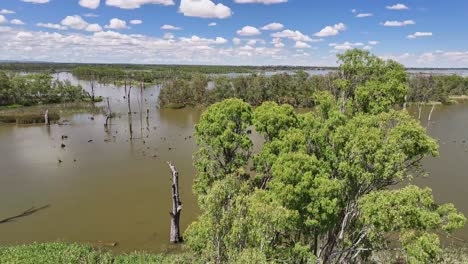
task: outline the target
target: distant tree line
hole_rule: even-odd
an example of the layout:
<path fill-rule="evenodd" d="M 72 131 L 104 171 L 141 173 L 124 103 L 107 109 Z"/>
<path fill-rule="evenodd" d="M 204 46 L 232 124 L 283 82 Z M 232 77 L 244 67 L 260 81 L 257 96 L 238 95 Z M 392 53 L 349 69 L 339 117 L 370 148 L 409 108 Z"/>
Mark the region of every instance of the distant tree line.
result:
<path fill-rule="evenodd" d="M 230 98 L 239 98 L 255 106 L 267 101 L 272 101 L 282 104 L 289 104 L 295 107 L 310 107 L 314 106 L 313 94 L 322 91 L 328 91 L 337 98 L 343 96 L 340 81 L 341 72 L 332 72 L 325 75 L 310 75 L 303 71 L 299 71 L 294 74 L 281 73 L 267 77 L 263 75 L 254 74 L 247 76 L 241 76 L 230 78 L 223 76 L 215 77 L 211 79 L 201 75 L 192 76 L 192 78 L 176 78 L 164 82 L 159 97 L 160 106 L 170 106 L 209 105 Z M 450 96 L 461 95 L 468 95 L 468 78 L 456 75 L 434 75 L 414 74 L 409 76 L 405 74 L 402 78 L 404 86 L 399 88 L 406 90 L 406 102 L 420 102 L 425 103 L 433 101 L 445 103 L 450 103 Z M 366 78 L 367 73 L 362 73 L 359 78 Z M 387 89 L 382 86 L 374 89 Z"/>
<path fill-rule="evenodd" d="M 89 94 L 80 86 L 74 86 L 68 81 L 53 80 L 49 74 L 32 74 L 26 75 L 10 74 L 0 71 L 0 106 L 11 105 L 15 104 L 18 105 L 28 106 L 40 104 L 59 103 L 82 101 L 89 99 Z"/>

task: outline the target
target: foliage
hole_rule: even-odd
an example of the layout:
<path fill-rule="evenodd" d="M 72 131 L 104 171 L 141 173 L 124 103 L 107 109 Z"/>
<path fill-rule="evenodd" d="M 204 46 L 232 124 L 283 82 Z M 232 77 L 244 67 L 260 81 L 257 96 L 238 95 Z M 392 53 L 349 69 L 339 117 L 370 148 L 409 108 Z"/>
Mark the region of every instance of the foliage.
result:
<path fill-rule="evenodd" d="M 74 86 L 68 81 L 52 80 L 51 76 L 47 74 L 14 75 L 10 75 L 0 71 L 0 106 L 5 105 L 11 105 L 15 104 L 19 105 L 28 106 L 40 104 L 73 102 L 82 101 L 89 97 L 85 90 L 83 90 L 81 86 Z"/>
<path fill-rule="evenodd" d="M 336 92 L 323 91 L 314 93 L 310 100 L 317 106 L 313 112 L 296 115 L 291 106 L 265 102 L 252 113 L 250 105 L 238 99 L 229 99 L 209 107 L 196 127 L 197 144 L 201 147 L 194 159 L 198 174 L 194 187 L 202 213 L 197 222 L 192 224 L 185 235 L 189 249 L 204 262 L 225 263 L 252 258 L 260 262 L 315 263 L 316 259 L 322 263 L 367 262 L 374 252 L 394 243 L 405 252 L 409 263 L 427 263 L 439 260 L 441 251 L 438 237 L 440 233 L 450 233 L 464 225 L 466 220 L 451 204 L 435 204 L 430 189 L 421 189 L 412 185 L 399 189 L 390 187 L 425 173 L 421 168 L 421 161 L 424 157 L 437 155 L 437 144 L 405 110 L 393 110 L 394 106 L 403 102 L 407 88 L 406 83 L 407 77 L 403 67 L 395 62 L 382 60 L 363 51 L 353 50 L 339 56 L 341 63 L 338 76 L 335 80 Z M 252 126 L 266 138 L 262 150 L 252 157 L 252 145 L 247 130 Z M 250 82 L 247 77 L 235 80 L 233 84 L 235 94 L 245 93 Z M 280 90 L 287 86 L 284 79 L 271 78 Z M 252 161 L 254 166 L 249 170 Z"/>

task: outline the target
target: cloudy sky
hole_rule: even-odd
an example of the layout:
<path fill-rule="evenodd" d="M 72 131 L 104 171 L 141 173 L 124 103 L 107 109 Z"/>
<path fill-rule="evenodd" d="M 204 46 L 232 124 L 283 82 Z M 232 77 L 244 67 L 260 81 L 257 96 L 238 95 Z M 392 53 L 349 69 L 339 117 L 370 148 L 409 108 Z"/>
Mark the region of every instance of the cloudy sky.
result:
<path fill-rule="evenodd" d="M 336 54 L 355 47 L 368 50 L 384 58 L 394 59 L 408 66 L 425 67 L 468 67 L 468 0 L 259 0 L 0 0 L 0 60 L 71 62 L 178 64 L 279 65 L 332 66 L 336 64 Z"/>

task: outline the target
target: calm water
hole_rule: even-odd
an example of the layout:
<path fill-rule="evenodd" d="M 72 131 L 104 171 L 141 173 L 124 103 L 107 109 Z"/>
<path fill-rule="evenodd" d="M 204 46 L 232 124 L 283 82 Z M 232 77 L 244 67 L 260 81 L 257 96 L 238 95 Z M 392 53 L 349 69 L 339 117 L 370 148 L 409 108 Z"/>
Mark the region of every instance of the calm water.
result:
<path fill-rule="evenodd" d="M 0 244 L 15 244 L 61 240 L 73 242 L 86 242 L 96 244 L 119 242 L 114 251 L 127 252 L 135 250 L 169 251 L 177 248 L 168 243 L 170 222 L 169 212 L 171 207 L 170 171 L 166 163 L 172 160 L 180 172 L 180 187 L 183 205 L 182 218 L 182 230 L 195 219 L 198 211 L 191 187 L 194 177 L 194 170 L 192 166 L 192 156 L 196 148 L 192 135 L 194 126 L 203 110 L 197 109 L 184 109 L 180 110 L 156 109 L 156 100 L 160 88 L 156 86 L 145 89 L 141 98 L 139 89 L 132 89 L 132 113 L 129 117 L 123 88 L 105 86 L 96 88 L 96 95 L 110 97 L 112 110 L 120 114 L 112 122 L 108 130 L 104 129 L 104 116 L 96 115 L 93 121 L 90 114 L 80 114 L 63 117 L 69 120 L 70 125 L 54 125 L 47 127 L 40 125 L 23 126 L 13 125 L 0 125 L 0 219 L 15 215 L 33 206 L 51 205 L 48 208 L 10 223 L 0 224 Z M 419 185 L 431 187 L 437 200 L 441 202 L 452 202 L 468 216 L 467 192 L 468 150 L 468 103 L 446 107 L 438 106 L 433 115 L 433 122 L 423 125 L 428 127 L 429 133 L 440 141 L 440 158 L 427 160 L 424 165 L 431 173 L 431 177 L 414 181 Z M 59 74 L 59 79 L 68 79 L 87 88 L 87 83 L 78 81 L 68 74 Z M 456 235 L 468 241 L 468 227 Z M 429 108 L 422 116 L 427 119 Z M 61 140 L 61 135 L 67 135 L 68 139 Z M 146 109 L 151 109 L 147 120 Z M 67 147 L 61 148 L 63 142 Z"/>

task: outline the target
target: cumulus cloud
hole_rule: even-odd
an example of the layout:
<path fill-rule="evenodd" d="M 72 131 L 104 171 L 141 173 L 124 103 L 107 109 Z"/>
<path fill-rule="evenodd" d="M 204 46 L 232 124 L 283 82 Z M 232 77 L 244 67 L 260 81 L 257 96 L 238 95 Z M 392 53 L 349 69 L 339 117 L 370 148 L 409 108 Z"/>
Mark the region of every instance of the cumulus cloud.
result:
<path fill-rule="evenodd" d="M 407 20 L 403 21 L 387 21 L 383 24 L 384 26 L 393 27 L 400 27 L 409 25 L 413 25 L 416 23 L 412 20 Z"/>
<path fill-rule="evenodd" d="M 368 44 L 371 45 L 375 45 L 379 44 L 379 41 L 368 41 Z"/>
<path fill-rule="evenodd" d="M 173 34 L 168 32 L 169 33 L 165 33 L 163 36 L 164 39 L 173 39 L 174 37 L 174 35 Z"/>
<path fill-rule="evenodd" d="M 117 29 L 115 30 L 124 29 L 128 29 L 129 27 L 127 25 L 126 21 L 116 18 L 114 18 L 110 20 L 109 24 L 104 26 L 105 28 L 112 29 Z"/>
<path fill-rule="evenodd" d="M 130 24 L 135 25 L 139 25 L 143 23 L 143 21 L 141 20 L 130 20 Z"/>
<path fill-rule="evenodd" d="M 283 24 L 274 22 L 275 23 L 271 23 L 266 25 L 261 28 L 261 30 L 270 30 L 274 31 L 277 30 L 281 30 L 285 27 L 284 26 Z"/>
<path fill-rule="evenodd" d="M 233 38 L 232 41 L 234 45 L 239 45 L 241 43 L 241 39 L 237 38 Z"/>
<path fill-rule="evenodd" d="M 374 16 L 373 15 L 372 13 L 360 13 L 356 15 L 356 18 L 362 18 Z"/>
<path fill-rule="evenodd" d="M 346 25 L 343 23 L 339 23 L 332 26 L 327 26 L 324 28 L 319 32 L 313 35 L 320 37 L 325 37 L 338 35 L 340 32 L 346 30 Z"/>
<path fill-rule="evenodd" d="M 61 30 L 66 30 L 67 28 L 68 27 L 59 24 L 47 23 L 37 23 L 36 26 L 41 27 L 54 29 Z"/>
<path fill-rule="evenodd" d="M 216 26 L 218 24 L 216 22 L 212 22 L 207 25 L 211 27 L 213 26 Z"/>
<path fill-rule="evenodd" d="M 102 27 L 98 24 L 89 24 L 86 28 L 85 30 L 89 32 L 97 32 L 102 31 Z"/>
<path fill-rule="evenodd" d="M 168 6 L 172 5 L 176 5 L 175 4 L 173 0 L 106 0 L 106 5 L 120 8 L 125 9 L 135 9 L 139 8 L 143 5 L 148 4 L 156 4 Z"/>
<path fill-rule="evenodd" d="M 80 6 L 91 9 L 95 9 L 99 7 L 100 1 L 101 0 L 80 0 L 79 3 Z"/>
<path fill-rule="evenodd" d="M 365 46 L 364 43 L 360 42 L 353 43 L 351 42 L 345 42 L 343 43 L 331 43 L 328 45 L 332 47 L 336 50 L 346 50 Z"/>
<path fill-rule="evenodd" d="M 280 32 L 277 32 L 270 35 L 274 38 L 285 38 L 290 39 L 295 41 L 312 42 L 319 42 L 323 40 L 321 39 L 313 39 L 297 30 L 295 31 L 287 29 Z"/>
<path fill-rule="evenodd" d="M 18 25 L 22 25 L 26 24 L 22 21 L 18 19 L 14 19 L 10 21 L 11 24 Z"/>
<path fill-rule="evenodd" d="M 221 3 L 216 4 L 210 0 L 181 0 L 179 11 L 181 13 L 185 16 L 193 17 L 210 18 L 215 18 L 222 19 L 230 17 L 232 13 L 231 9 Z"/>
<path fill-rule="evenodd" d="M 406 5 L 399 3 L 394 5 L 388 6 L 386 6 L 387 9 L 392 10 L 405 10 L 409 9 Z"/>
<path fill-rule="evenodd" d="M 78 15 L 74 15 L 72 16 L 68 16 L 64 18 L 61 22 L 62 25 L 73 29 L 80 30 L 85 30 L 88 25 L 88 24 L 83 18 Z"/>
<path fill-rule="evenodd" d="M 21 0 L 22 2 L 26 2 L 36 4 L 42 4 L 49 3 L 50 0 Z"/>
<path fill-rule="evenodd" d="M 420 37 L 430 37 L 434 34 L 431 32 L 414 32 L 416 33 L 407 36 L 407 38 L 412 39 L 414 39 Z"/>
<path fill-rule="evenodd" d="M 4 24 L 8 22 L 8 21 L 5 16 L 1 15 L 0 16 L 0 24 Z"/>
<path fill-rule="evenodd" d="M 273 4 L 284 3 L 288 2 L 288 0 L 235 0 L 235 2 L 240 4 L 251 3 L 256 3 L 270 5 L 268 4 Z"/>
<path fill-rule="evenodd" d="M 161 25 L 161 29 L 166 30 L 182 30 L 182 28 L 180 27 L 178 27 L 171 25 L 166 24 L 162 26 Z"/>
<path fill-rule="evenodd" d="M 16 12 L 11 10 L 5 9 L 0 9 L 0 14 L 15 14 Z"/>
<path fill-rule="evenodd" d="M 310 48 L 311 46 L 305 42 L 300 41 L 296 41 L 295 46 L 293 47 L 301 49 L 306 48 Z"/>
<path fill-rule="evenodd" d="M 273 38 L 272 42 L 271 42 L 275 48 L 281 48 L 285 47 L 284 42 L 283 44 L 281 38 Z"/>
<path fill-rule="evenodd" d="M 257 28 L 250 26 L 244 26 L 243 28 L 237 31 L 237 34 L 241 36 L 251 36 L 260 35 L 261 33 Z"/>

